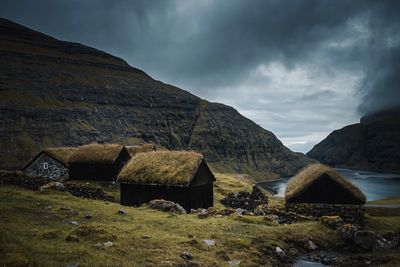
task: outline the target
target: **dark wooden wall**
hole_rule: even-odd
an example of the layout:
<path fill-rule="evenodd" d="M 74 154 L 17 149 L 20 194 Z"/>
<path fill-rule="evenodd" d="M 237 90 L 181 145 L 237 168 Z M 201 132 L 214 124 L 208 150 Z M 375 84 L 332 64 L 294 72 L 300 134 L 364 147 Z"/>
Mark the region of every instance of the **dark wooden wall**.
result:
<path fill-rule="evenodd" d="M 69 175 L 70 179 L 77 180 L 88 180 L 111 181 L 115 181 L 119 173 L 122 168 L 131 157 L 124 147 L 121 151 L 117 157 L 114 163 L 107 163 L 109 164 L 101 163 L 75 163 L 73 162 L 69 164 Z"/>
<path fill-rule="evenodd" d="M 213 183 L 203 185 L 190 187 L 170 187 L 155 185 L 124 184 L 121 184 L 121 205 L 137 206 L 155 199 L 162 199 L 172 201 L 180 204 L 185 210 L 190 211 L 190 209 L 205 208 L 213 206 Z"/>
<path fill-rule="evenodd" d="M 296 197 L 289 200 L 288 203 L 313 203 L 336 204 L 365 204 L 354 196 L 354 195 L 341 185 L 335 181 L 327 177 L 321 177 L 310 186 L 303 192 Z"/>

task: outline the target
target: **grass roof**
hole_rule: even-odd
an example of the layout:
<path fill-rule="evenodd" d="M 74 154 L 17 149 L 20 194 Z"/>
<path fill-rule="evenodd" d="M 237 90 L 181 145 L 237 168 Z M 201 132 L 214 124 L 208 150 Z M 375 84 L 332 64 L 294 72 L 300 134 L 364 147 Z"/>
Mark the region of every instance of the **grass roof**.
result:
<path fill-rule="evenodd" d="M 56 148 L 52 148 L 44 149 L 43 152 L 54 158 L 65 165 L 67 165 L 68 161 L 73 153 L 75 152 L 76 148 L 74 147 L 60 147 Z"/>
<path fill-rule="evenodd" d="M 126 146 L 125 147 L 130 155 L 132 157 L 136 155 L 138 153 L 150 152 L 153 151 L 158 150 L 155 144 L 142 144 L 144 145 Z"/>
<path fill-rule="evenodd" d="M 321 164 L 312 164 L 300 171 L 296 176 L 289 180 L 285 192 L 285 200 L 287 201 L 299 195 L 306 190 L 317 180 L 325 174 L 349 191 L 352 195 L 364 203 L 366 202 L 366 198 L 364 194 L 354 185 L 346 178 L 341 175 L 333 169 L 325 165 Z"/>
<path fill-rule="evenodd" d="M 83 145 L 77 148 L 70 158 L 68 163 L 113 163 L 123 148 L 123 146 L 118 144 L 101 144 L 93 143 L 91 144 Z"/>
<path fill-rule="evenodd" d="M 172 186 L 188 186 L 197 170 L 204 156 L 196 152 L 186 151 L 151 151 L 153 152 L 141 153 L 136 154 L 125 166 L 121 171 L 118 177 L 118 181 L 123 183 L 144 184 L 156 184 Z"/>

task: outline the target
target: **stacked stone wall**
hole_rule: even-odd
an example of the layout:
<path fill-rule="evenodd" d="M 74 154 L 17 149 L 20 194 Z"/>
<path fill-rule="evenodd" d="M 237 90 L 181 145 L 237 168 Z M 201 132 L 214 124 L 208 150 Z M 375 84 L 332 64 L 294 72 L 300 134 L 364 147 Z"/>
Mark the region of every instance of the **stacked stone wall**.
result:
<path fill-rule="evenodd" d="M 311 203 L 286 203 L 286 211 L 294 212 L 305 215 L 310 216 L 316 217 L 329 216 L 340 216 L 344 221 L 349 222 L 354 222 L 358 223 L 362 221 L 364 217 L 365 209 L 363 205 L 339 204 L 333 204 Z"/>

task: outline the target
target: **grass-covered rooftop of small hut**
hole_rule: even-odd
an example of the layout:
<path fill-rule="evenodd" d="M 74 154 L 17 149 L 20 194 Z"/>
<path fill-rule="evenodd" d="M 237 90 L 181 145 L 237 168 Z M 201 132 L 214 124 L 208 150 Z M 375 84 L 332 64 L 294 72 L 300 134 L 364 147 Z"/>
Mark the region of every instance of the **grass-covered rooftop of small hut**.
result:
<path fill-rule="evenodd" d="M 101 144 L 93 143 L 91 144 L 83 145 L 77 148 L 70 158 L 68 163 L 80 163 L 78 162 L 87 163 L 113 163 L 116 159 L 123 147 L 122 145 L 116 144 Z"/>
<path fill-rule="evenodd" d="M 349 191 L 353 195 L 362 202 L 365 203 L 366 199 L 365 195 L 354 185 L 346 178 L 341 175 L 333 169 L 325 165 L 321 164 L 312 164 L 302 170 L 294 177 L 290 179 L 285 190 L 285 200 L 287 201 L 298 196 L 299 195 L 310 187 L 314 182 L 325 174 Z"/>
<path fill-rule="evenodd" d="M 118 177 L 118 181 L 122 183 L 143 184 L 155 184 L 177 186 L 186 186 L 190 183 L 204 156 L 196 152 L 188 151 L 152 151 L 154 152 L 140 153 L 136 154 L 125 166 L 121 171 Z"/>
<path fill-rule="evenodd" d="M 156 150 L 160 150 L 160 147 L 156 145 L 152 144 L 141 144 L 143 145 L 129 146 L 125 146 L 126 149 L 131 157 L 133 157 L 138 153 L 155 151 Z"/>
<path fill-rule="evenodd" d="M 68 164 L 67 163 L 73 153 L 75 152 L 76 148 L 72 147 L 60 147 L 56 148 L 49 148 L 42 151 L 54 158 L 58 161 L 64 164 Z"/>

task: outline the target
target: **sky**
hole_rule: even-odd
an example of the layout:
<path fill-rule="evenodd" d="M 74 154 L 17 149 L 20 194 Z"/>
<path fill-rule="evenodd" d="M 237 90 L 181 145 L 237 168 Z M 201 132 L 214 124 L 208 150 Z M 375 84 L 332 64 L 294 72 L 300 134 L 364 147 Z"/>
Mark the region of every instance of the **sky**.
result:
<path fill-rule="evenodd" d="M 63 40 L 77 42 L 97 48 L 122 58 L 131 65 L 143 70 L 155 79 L 177 86 L 212 102 L 220 102 L 234 107 L 243 115 L 251 119 L 264 128 L 270 130 L 287 146 L 294 151 L 307 152 L 334 130 L 359 121 L 360 117 L 365 114 L 400 106 L 400 1 L 348 0 L 293 0 L 289 1 L 271 0 L 145 0 L 141 1 L 77 0 L 1 0 L 0 5 L 0 16 Z"/>

